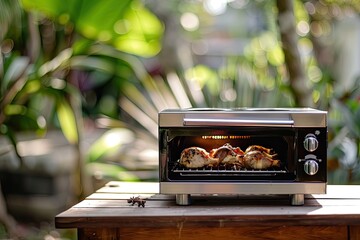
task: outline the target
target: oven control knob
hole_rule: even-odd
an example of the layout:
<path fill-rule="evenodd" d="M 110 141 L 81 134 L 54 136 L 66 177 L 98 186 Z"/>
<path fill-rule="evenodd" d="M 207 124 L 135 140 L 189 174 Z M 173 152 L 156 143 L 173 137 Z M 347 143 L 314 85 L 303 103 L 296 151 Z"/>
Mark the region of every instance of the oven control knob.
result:
<path fill-rule="evenodd" d="M 315 175 L 318 171 L 319 167 L 317 162 L 314 160 L 307 160 L 304 164 L 304 171 L 309 175 Z"/>
<path fill-rule="evenodd" d="M 318 147 L 318 141 L 315 135 L 313 134 L 307 134 L 305 137 L 304 144 L 304 148 L 309 152 L 314 152 Z"/>

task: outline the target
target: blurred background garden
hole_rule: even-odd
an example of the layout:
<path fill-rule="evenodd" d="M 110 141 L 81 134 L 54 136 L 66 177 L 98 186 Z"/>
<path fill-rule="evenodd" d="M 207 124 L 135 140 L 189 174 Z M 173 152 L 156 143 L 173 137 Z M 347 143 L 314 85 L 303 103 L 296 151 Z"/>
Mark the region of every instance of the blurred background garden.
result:
<path fill-rule="evenodd" d="M 76 235 L 73 231 L 55 229 L 52 222 L 57 214 L 84 198 L 110 180 L 133 181 L 158 181 L 157 113 L 166 108 L 209 107 L 233 108 L 240 107 L 311 107 L 328 111 L 328 184 L 360 184 L 360 2 L 355 0 L 177 0 L 0 0 L 0 179 L 1 183 L 0 212 L 0 238 L 41 239 L 74 239 Z"/>

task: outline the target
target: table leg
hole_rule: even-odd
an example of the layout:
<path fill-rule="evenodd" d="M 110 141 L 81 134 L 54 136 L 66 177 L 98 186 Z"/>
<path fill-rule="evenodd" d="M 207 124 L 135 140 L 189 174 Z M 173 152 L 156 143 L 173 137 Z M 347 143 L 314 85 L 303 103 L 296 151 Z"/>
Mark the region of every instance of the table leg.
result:
<path fill-rule="evenodd" d="M 352 225 L 354 226 L 349 226 L 349 240 L 360 240 L 360 225 Z"/>

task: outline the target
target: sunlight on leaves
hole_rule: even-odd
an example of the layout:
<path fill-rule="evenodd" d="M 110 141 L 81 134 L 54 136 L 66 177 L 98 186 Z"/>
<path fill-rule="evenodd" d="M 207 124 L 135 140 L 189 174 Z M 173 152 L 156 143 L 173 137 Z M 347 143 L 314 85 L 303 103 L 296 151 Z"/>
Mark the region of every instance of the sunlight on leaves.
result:
<path fill-rule="evenodd" d="M 123 26 L 120 32 L 124 32 L 124 34 L 119 36 L 115 41 L 115 45 L 118 49 L 126 52 L 135 54 L 146 57 L 152 56 L 157 54 L 161 50 L 161 45 L 160 38 L 163 32 L 163 27 L 159 20 L 152 13 L 137 2 L 134 2 L 132 6 L 129 10 L 125 15 L 125 19 L 120 26 Z M 114 25 L 115 31 L 119 32 L 119 21 Z"/>
<path fill-rule="evenodd" d="M 42 76 L 43 76 L 50 72 L 54 71 L 58 68 L 66 64 L 70 59 L 73 53 L 73 50 L 70 48 L 64 50 L 60 53 L 53 59 L 50 61 L 43 64 L 39 69 L 39 75 Z"/>
<path fill-rule="evenodd" d="M 9 105 L 3 110 L 5 110 L 5 114 L 8 115 L 22 115 L 26 113 L 26 107 L 21 105 Z"/>
<path fill-rule="evenodd" d="M 50 1 L 42 0 L 21 0 L 25 9 L 34 11 L 38 11 L 44 14 L 51 19 L 63 25 L 67 25 L 74 26 L 76 31 L 86 38 L 97 41 L 105 42 L 114 46 L 119 50 L 145 57 L 155 56 L 161 50 L 161 37 L 163 33 L 163 26 L 156 16 L 143 6 L 139 1 L 133 0 L 109 0 L 105 1 L 89 0 L 85 1 L 79 0 L 54 0 Z"/>
<path fill-rule="evenodd" d="M 191 82 L 195 82 L 202 88 L 206 85 L 209 89 L 212 94 L 214 95 L 218 94 L 220 86 L 219 85 L 219 81 L 216 72 L 204 65 L 198 65 L 193 68 L 187 70 L 185 73 L 186 78 Z"/>
<path fill-rule="evenodd" d="M 115 128 L 108 131 L 99 138 L 91 147 L 89 151 L 87 161 L 90 162 L 101 161 L 101 158 L 107 154 L 110 154 L 115 151 L 119 149 L 123 144 L 127 144 L 132 142 L 135 138 L 133 133 L 129 130 L 124 128 Z"/>
<path fill-rule="evenodd" d="M 26 84 L 23 89 L 23 91 L 27 94 L 37 93 L 41 88 L 41 83 L 39 79 L 36 79 L 32 80 L 28 80 Z"/>
<path fill-rule="evenodd" d="M 76 120 L 73 112 L 71 107 L 66 101 L 61 99 L 62 100 L 58 100 L 57 109 L 57 115 L 59 120 L 60 126 L 64 135 L 70 143 L 77 143 L 78 141 L 78 137 Z"/>
<path fill-rule="evenodd" d="M 275 47 L 271 49 L 267 52 L 267 56 L 269 63 L 273 65 L 274 66 L 279 66 L 285 63 L 285 60 L 283 52 L 279 45 Z"/>

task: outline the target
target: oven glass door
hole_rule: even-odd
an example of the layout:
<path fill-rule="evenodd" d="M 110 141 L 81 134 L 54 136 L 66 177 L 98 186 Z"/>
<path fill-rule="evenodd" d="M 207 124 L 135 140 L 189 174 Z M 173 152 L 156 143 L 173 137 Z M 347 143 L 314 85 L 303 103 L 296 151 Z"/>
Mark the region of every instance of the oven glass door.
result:
<path fill-rule="evenodd" d="M 160 137 L 162 140 L 160 143 L 160 161 L 161 168 L 160 175 L 161 181 L 260 181 L 293 180 L 297 177 L 295 176 L 296 162 L 296 144 L 297 132 L 294 128 L 244 127 L 205 128 L 197 127 L 192 128 L 180 128 L 160 129 Z"/>

